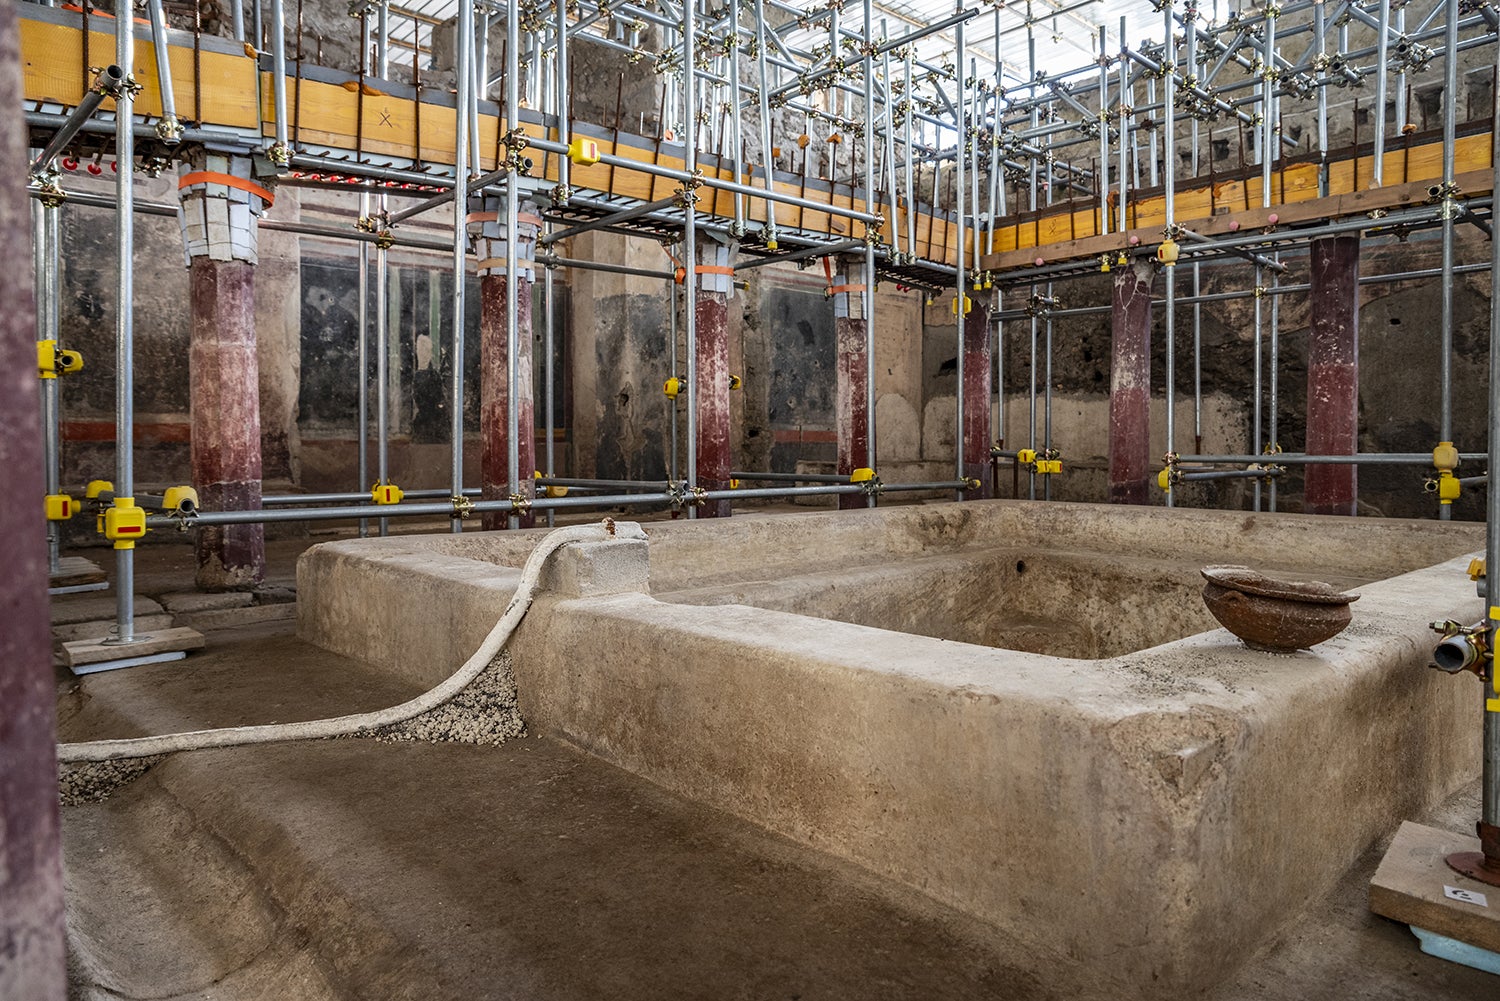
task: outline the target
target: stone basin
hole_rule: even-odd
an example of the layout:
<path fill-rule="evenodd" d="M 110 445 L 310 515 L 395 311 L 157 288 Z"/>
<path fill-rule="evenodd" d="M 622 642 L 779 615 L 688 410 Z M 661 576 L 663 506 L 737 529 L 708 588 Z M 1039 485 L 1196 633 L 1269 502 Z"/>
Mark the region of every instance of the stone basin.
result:
<path fill-rule="evenodd" d="M 1216 984 L 1404 817 L 1418 815 L 1479 774 L 1472 688 L 1427 669 L 1430 619 L 1472 620 L 1482 613 L 1463 568 L 1484 542 L 1480 524 L 990 501 L 651 524 L 647 541 L 566 549 L 511 646 L 521 708 L 531 731 L 555 735 L 624 769 L 919 890 L 1027 942 L 1036 975 L 1123 997 L 1178 996 Z M 538 532 L 348 540 L 316 546 L 298 564 L 300 633 L 305 638 L 431 686 L 467 657 L 502 611 Z M 1198 594 L 1204 564 L 1255 559 L 1269 574 L 1361 588 L 1361 614 L 1349 629 L 1313 649 L 1280 656 L 1248 649 L 1210 618 Z"/>

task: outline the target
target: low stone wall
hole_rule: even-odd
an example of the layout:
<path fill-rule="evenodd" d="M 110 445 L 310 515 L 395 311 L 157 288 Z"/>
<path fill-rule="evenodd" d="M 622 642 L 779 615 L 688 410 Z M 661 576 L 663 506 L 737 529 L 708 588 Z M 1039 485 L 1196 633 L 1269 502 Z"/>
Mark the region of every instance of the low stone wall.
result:
<path fill-rule="evenodd" d="M 1456 556 L 1483 543 L 1475 525 L 991 503 L 651 526 L 650 587 L 680 590 L 825 568 L 841 553 L 847 566 L 962 552 L 1004 538 L 1014 545 L 1222 562 L 1273 553 L 1279 566 L 1363 579 L 1398 574 L 1363 587 L 1351 628 L 1314 651 L 1285 656 L 1249 651 L 1220 629 L 1108 660 L 1082 661 L 978 646 L 742 605 L 699 606 L 656 600 L 642 586 L 644 546 L 636 542 L 611 573 L 561 575 L 565 590 L 542 595 L 514 638 L 512 654 L 523 713 L 531 730 L 556 734 L 630 771 L 905 883 L 1031 943 L 1035 952 L 1016 960 L 1042 974 L 1140 996 L 1204 988 L 1220 979 L 1306 902 L 1319 896 L 1375 838 L 1478 774 L 1478 694 L 1472 681 L 1427 670 L 1430 618 L 1474 618 L 1482 610 Z M 311 549 L 298 569 L 302 633 L 308 639 L 432 683 L 463 661 L 499 615 L 531 539 L 499 534 L 340 542 Z"/>

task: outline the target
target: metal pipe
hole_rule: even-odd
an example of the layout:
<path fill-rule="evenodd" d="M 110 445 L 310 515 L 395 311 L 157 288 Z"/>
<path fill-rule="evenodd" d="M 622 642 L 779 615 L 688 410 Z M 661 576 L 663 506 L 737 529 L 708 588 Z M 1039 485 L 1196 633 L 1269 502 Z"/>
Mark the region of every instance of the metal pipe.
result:
<path fill-rule="evenodd" d="M 359 246 L 357 282 L 358 300 L 357 321 L 359 330 L 357 347 L 358 387 L 357 394 L 358 448 L 357 477 L 361 487 L 369 484 L 368 447 L 369 401 L 368 397 L 369 369 L 368 365 L 370 321 L 369 311 L 370 274 L 369 245 L 362 242 Z M 369 216 L 370 200 L 368 193 L 362 193 L 358 202 L 361 219 Z M 361 538 L 368 535 L 368 521 L 362 519 L 359 529 Z"/>
<path fill-rule="evenodd" d="M 1253 340 L 1254 356 L 1253 364 L 1252 443 L 1252 450 L 1258 454 L 1262 452 L 1263 445 L 1262 432 L 1262 375 L 1263 299 L 1258 293 L 1254 300 L 1254 336 Z M 1257 293 L 1261 290 L 1263 282 L 1263 267 L 1256 263 L 1254 271 L 1254 280 Z M 1253 509 L 1258 512 L 1261 506 L 1261 496 L 1260 485 L 1256 483 L 1253 489 Z"/>
<path fill-rule="evenodd" d="M 1329 168 L 1327 158 L 1328 149 L 1327 88 L 1320 85 L 1317 89 L 1317 101 L 1316 118 L 1319 159 L 1319 169 L 1318 184 L 1320 197 L 1326 197 L 1329 193 Z M 1319 66 L 1326 60 L 1326 29 L 1324 23 L 1324 2 L 1318 2 L 1313 5 L 1315 41 Z"/>
<path fill-rule="evenodd" d="M 1217 238 L 1209 249 L 1220 254 L 1232 253 L 1238 248 L 1306 243 L 1323 236 L 1357 232 L 1384 232 L 1441 222 L 1442 207 L 1425 205 L 1408 209 L 1396 210 L 1377 220 L 1362 216 L 1270 234 L 1258 233 Z M 1040 279 L 1078 274 L 1098 274 L 1098 269 L 1089 261 L 1071 261 L 1060 263 L 1006 270 L 1001 279 L 1010 287 L 1035 284 Z M 1468 200 L 1470 208 L 1482 208 L 1491 205 L 1489 197 L 1477 197 Z M 1192 248 L 1183 248 L 1183 258 L 1202 259 L 1202 255 L 1193 253 Z"/>
<path fill-rule="evenodd" d="M 865 332 L 865 376 L 866 446 L 865 467 L 877 470 L 877 431 L 876 408 L 877 403 L 874 292 L 876 280 L 875 259 L 875 243 L 878 233 L 869 232 L 872 224 L 867 224 L 863 286 L 861 293 Z M 872 0 L 864 0 L 864 22 L 863 41 L 866 54 L 863 64 L 864 99 L 866 127 L 864 131 L 864 180 L 866 213 L 875 214 L 873 129 L 875 125 L 873 80 L 875 73 Z M 894 212 L 889 223 L 894 234 L 897 222 Z M 868 506 L 874 507 L 876 499 L 873 493 L 868 498 Z M 959 433 L 959 461 L 962 465 L 962 445 Z M 738 0 L 731 0 L 731 7 L 737 7 Z"/>
<path fill-rule="evenodd" d="M 957 152 L 955 160 L 956 254 L 956 371 L 955 480 L 966 480 L 962 432 L 965 422 L 965 355 L 964 334 L 969 306 L 965 250 L 966 227 L 965 212 L 965 171 L 968 158 L 966 150 L 968 137 L 963 72 L 966 57 L 965 48 L 964 21 L 960 20 L 955 27 L 956 61 L 960 78 L 957 83 L 955 108 L 956 114 Z M 873 327 L 873 318 L 867 318 L 867 326 Z M 874 274 L 867 275 L 867 282 L 873 282 Z M 961 490 L 955 499 L 964 499 Z M 938 198 L 935 189 L 934 202 Z"/>
<path fill-rule="evenodd" d="M 877 222 L 878 217 L 873 214 L 800 197 L 773 190 L 708 176 L 694 177 L 691 171 L 675 169 L 646 161 L 637 160 L 605 153 L 600 155 L 599 164 L 680 181 L 693 182 L 703 187 L 732 193 L 737 192 L 755 199 L 770 200 L 826 214 L 868 223 Z M 554 142 L 538 138 L 529 138 L 529 146 L 549 152 L 565 154 L 567 149 Z"/>
<path fill-rule="evenodd" d="M 759 104 L 762 170 L 765 190 L 770 193 L 774 188 L 774 160 L 771 133 L 769 95 L 772 85 L 767 70 L 766 24 L 762 0 L 755 0 L 756 28 L 756 54 L 760 86 L 756 87 Z M 770 198 L 765 201 L 766 219 L 764 234 L 765 242 L 773 248 L 777 243 L 777 227 L 776 202 Z"/>
<path fill-rule="evenodd" d="M 1432 461 L 1431 453 L 1363 453 L 1352 455 L 1310 455 L 1303 453 L 1279 453 L 1272 456 L 1263 454 L 1245 455 L 1206 455 L 1186 457 L 1181 461 L 1183 466 L 1198 464 L 1244 464 L 1272 462 L 1278 465 L 1389 465 L 1430 466 Z M 1467 461 L 1482 461 L 1487 459 L 1487 453 L 1460 453 L 1460 459 Z"/>
<path fill-rule="evenodd" d="M 245 42 L 244 12 L 243 7 L 244 0 L 231 0 L 231 14 L 232 36 L 236 41 Z"/>
<path fill-rule="evenodd" d="M 180 140 L 183 131 L 176 115 L 175 100 L 168 49 L 167 27 L 162 0 L 146 0 L 153 41 L 162 109 L 161 118 L 156 128 L 158 136 L 164 144 L 175 146 Z"/>
<path fill-rule="evenodd" d="M 454 496 L 460 496 L 463 488 L 464 410 L 465 396 L 463 383 L 465 351 L 467 253 L 468 238 L 466 220 L 471 166 L 469 162 L 470 103 L 473 99 L 474 6 L 462 1 L 458 6 L 455 35 L 457 85 L 453 212 L 452 257 L 453 285 L 451 301 L 452 317 L 450 391 L 450 484 Z M 517 18 L 509 19 L 507 66 L 516 60 L 516 44 L 511 38 Z M 510 74 L 507 84 L 508 115 L 515 116 L 515 76 Z M 462 519 L 454 516 L 449 530 L 456 535 L 463 531 Z M 514 231 L 507 241 L 507 263 L 513 258 Z M 512 269 L 507 271 L 509 294 L 515 295 Z M 516 213 L 508 212 L 508 220 L 513 228 Z M 513 303 L 508 315 L 514 316 Z"/>
<path fill-rule="evenodd" d="M 60 303 L 58 283 L 59 241 L 58 209 L 37 201 L 32 206 L 34 229 L 34 256 L 38 338 L 55 340 L 59 337 Z M 55 495 L 61 492 L 60 398 L 58 379 L 41 379 L 44 476 L 46 494 Z M 60 567 L 61 532 L 59 522 L 47 521 L 47 533 L 49 573 L 55 573 Z"/>
<path fill-rule="evenodd" d="M 555 0 L 556 70 L 556 90 L 557 100 L 556 113 L 559 144 L 566 149 L 571 141 L 570 91 L 567 34 L 567 0 Z M 558 159 L 558 172 L 557 201 L 562 204 L 567 203 L 570 192 L 570 157 L 563 155 Z"/>
<path fill-rule="evenodd" d="M 697 488 L 697 447 L 698 439 L 697 382 L 698 373 L 696 308 L 697 292 L 697 226 L 695 193 L 689 189 L 684 199 L 683 260 L 685 300 L 684 322 L 687 376 L 686 485 L 690 492 Z M 682 30 L 684 125 L 684 161 L 688 177 L 696 174 L 698 127 L 695 73 L 696 11 L 698 0 L 684 0 Z M 688 519 L 696 519 L 696 508 L 689 507 Z"/>
<path fill-rule="evenodd" d="M 828 245 L 816 245 L 796 251 L 764 257 L 748 259 L 733 266 L 736 272 L 777 264 L 790 263 L 815 257 L 833 256 L 865 245 L 865 240 L 858 238 L 851 238 Z"/>
<path fill-rule="evenodd" d="M 1372 185 L 1377 188 L 1383 186 L 1383 162 L 1386 126 L 1386 99 L 1387 95 L 1389 35 L 1391 6 L 1390 0 L 1380 0 L 1379 7 L 1377 49 L 1376 100 L 1372 173 Z M 1450 53 L 1446 58 L 1451 62 L 1455 57 Z"/>
<path fill-rule="evenodd" d="M 100 70 L 88 92 L 80 99 L 80 103 L 65 117 L 43 151 L 31 162 L 29 173 L 36 174 L 42 172 L 50 163 L 55 156 L 62 152 L 95 113 L 105 96 L 118 97 L 128 72 L 117 65 L 109 65 Z"/>
<path fill-rule="evenodd" d="M 121 85 L 116 92 L 116 229 L 117 248 L 115 429 L 116 443 L 116 493 L 119 498 L 131 498 L 134 490 L 133 450 L 134 402 L 133 346 L 134 258 L 134 95 L 130 87 Z M 112 643 L 127 644 L 134 641 L 134 550 L 129 548 L 116 548 L 116 625 Z M 131 16 L 116 17 L 116 63 L 120 77 L 127 83 L 132 79 L 134 64 L 134 34 Z"/>
<path fill-rule="evenodd" d="M 555 396 L 554 391 L 555 373 L 554 290 L 553 268 L 544 269 L 543 282 L 544 341 L 544 359 L 543 366 L 544 388 L 545 455 L 543 473 L 549 478 L 555 476 L 555 421 L 554 416 Z M 555 522 L 555 513 L 549 509 L 547 513 L 548 526 L 552 527 Z"/>
<path fill-rule="evenodd" d="M 452 188 L 414 205 L 389 214 L 389 224 L 393 226 L 414 216 L 454 201 L 455 192 Z M 468 182 L 468 190 L 478 192 L 504 178 L 509 170 L 503 167 L 494 171 L 474 178 Z"/>
<path fill-rule="evenodd" d="M 186 530 L 198 527 L 261 523 L 290 523 L 308 521 L 353 520 L 378 513 L 384 518 L 407 517 L 449 517 L 455 513 L 451 500 L 387 505 L 364 505 L 209 512 L 199 511 L 189 516 L 153 515 L 147 518 L 148 528 Z M 467 509 L 473 513 L 513 512 L 525 507 L 538 510 L 636 506 L 684 503 L 680 493 L 663 491 L 657 492 L 539 498 L 520 505 L 508 498 L 473 502 Z M 814 495 L 831 495 L 865 492 L 865 485 L 844 483 L 793 487 L 704 491 L 696 496 L 703 500 L 738 499 L 762 499 Z M 964 481 L 936 481 L 883 484 L 877 489 L 882 493 L 943 491 L 963 488 Z"/>
<path fill-rule="evenodd" d="M 271 21 L 273 66 L 272 75 L 274 112 L 275 116 L 274 131 L 275 139 L 268 156 L 274 163 L 286 163 L 292 152 L 288 139 L 284 0 L 270 0 L 272 15 Z"/>
<path fill-rule="evenodd" d="M 679 201 L 678 196 L 674 195 L 649 203 L 645 203 L 554 232 L 546 237 L 544 241 L 548 245 L 585 233 L 635 220 L 652 213 L 661 211 L 675 207 Z"/>
<path fill-rule="evenodd" d="M 826 474 L 783 472 L 732 471 L 730 475 L 736 479 L 749 481 L 828 483 L 848 484 L 851 480 L 848 476 L 836 474 Z"/>
<path fill-rule="evenodd" d="M 388 252 L 383 245 L 377 244 L 376 259 L 375 349 L 376 353 L 376 421 L 377 439 L 376 443 L 377 483 L 389 484 L 389 426 L 390 422 L 389 377 L 390 340 L 389 335 L 389 288 L 390 280 Z M 388 532 L 388 523 L 382 517 L 378 533 L 384 537 Z"/>
<path fill-rule="evenodd" d="M 1164 195 L 1166 231 L 1170 234 L 1175 231 L 1175 175 L 1177 167 L 1175 121 L 1176 52 L 1171 2 L 1163 5 L 1165 32 L 1163 60 L 1168 71 L 1164 77 L 1164 149 L 1166 160 L 1164 167 Z M 1176 264 L 1165 268 L 1164 340 L 1165 368 L 1165 432 L 1167 453 L 1175 452 L 1175 294 Z M 1176 506 L 1172 491 L 1166 491 L 1165 504 L 1169 507 Z"/>
<path fill-rule="evenodd" d="M 1264 469 L 1262 470 L 1240 470 L 1197 472 L 1185 472 L 1180 475 L 1180 481 L 1187 482 L 1246 478 L 1257 479 L 1267 478 L 1271 481 L 1270 486 L 1274 490 L 1276 478 L 1282 475 L 1282 471 L 1277 469 Z"/>
<path fill-rule="evenodd" d="M 519 296 L 531 294 L 530 283 L 523 290 L 519 278 L 518 251 L 520 206 L 519 201 L 519 160 L 514 154 L 508 158 L 509 173 L 505 190 L 506 233 L 505 254 L 507 374 L 507 491 L 511 497 L 520 496 L 520 436 L 519 361 L 520 345 L 518 320 Z M 511 5 L 506 19 L 505 92 L 507 135 L 516 135 L 520 130 L 519 59 L 520 38 L 519 25 L 519 7 Z M 512 531 L 520 527 L 519 510 L 512 510 L 507 524 Z M 455 475 L 455 496 L 459 496 L 462 486 L 461 472 Z M 534 438 L 534 418 L 531 426 L 524 430 Z"/>
<path fill-rule="evenodd" d="M 678 286 L 674 280 L 669 286 L 669 309 L 670 377 L 676 378 L 679 370 L 678 359 L 678 323 L 679 303 Z M 675 482 L 678 478 L 678 455 L 679 451 L 678 432 L 679 414 L 676 396 L 666 398 L 670 413 L 670 454 L 668 464 L 668 471 L 670 479 Z"/>
<path fill-rule="evenodd" d="M 469 160 L 471 173 L 480 170 L 482 163 L 482 157 L 479 145 L 479 103 L 488 99 L 489 84 L 488 69 L 488 34 L 491 14 L 486 10 L 477 10 L 476 36 L 471 53 L 471 63 L 472 89 L 470 109 L 470 155 Z M 530 83 L 535 83 L 536 73 L 528 74 Z M 483 191 L 471 182 L 470 191 Z"/>
<path fill-rule="evenodd" d="M 1446 26 L 1445 77 L 1443 98 L 1442 260 L 1440 330 L 1440 442 L 1453 442 L 1452 402 L 1454 232 L 1456 213 L 1454 174 L 1458 69 L 1457 51 L 1459 0 L 1446 0 L 1447 18 Z M 1440 520 L 1451 520 L 1452 505 L 1440 502 L 1438 516 Z"/>
<path fill-rule="evenodd" d="M 1279 323 L 1280 297 L 1274 294 L 1279 280 L 1279 273 L 1272 271 L 1272 295 L 1270 308 L 1269 381 L 1268 448 L 1273 452 L 1280 447 L 1278 435 L 1279 385 Z M 1277 484 L 1273 479 L 1268 486 L 1268 505 L 1271 512 L 1277 511 Z"/>
<path fill-rule="evenodd" d="M 1109 69 L 1106 53 L 1106 28 L 1100 24 L 1098 31 L 1098 48 L 1099 82 L 1098 92 L 1099 108 L 1097 115 L 1099 135 L 1099 173 L 1096 184 L 1099 202 L 1099 235 L 1107 235 L 1110 231 L 1108 198 L 1110 189 L 1109 174 L 1109 158 L 1108 89 Z"/>
<path fill-rule="evenodd" d="M 1492 830 L 1500 826 L 1500 700 L 1500 689 L 1496 688 L 1498 668 L 1492 656 L 1484 674 L 1484 713 L 1482 731 L 1481 825 L 1488 825 Z M 1488 461 L 1490 470 L 1500 470 L 1500 296 L 1492 295 L 1490 316 L 1488 409 Z M 1486 566 L 1500 568 L 1500 490 L 1491 490 L 1486 497 Z M 1492 122 L 1492 162 L 1494 183 L 1500 191 L 1500 95 L 1497 95 Z M 1491 240 L 1491 288 L 1500 286 L 1500 243 Z M 1498 619 L 1492 612 L 1487 621 L 1487 648 L 1494 652 Z M 1496 49 L 1495 78 L 1500 81 L 1500 48 Z M 1485 605 L 1496 605 L 1497 591 L 1490 590 Z M 1450 49 L 1449 62 L 1454 61 Z"/>

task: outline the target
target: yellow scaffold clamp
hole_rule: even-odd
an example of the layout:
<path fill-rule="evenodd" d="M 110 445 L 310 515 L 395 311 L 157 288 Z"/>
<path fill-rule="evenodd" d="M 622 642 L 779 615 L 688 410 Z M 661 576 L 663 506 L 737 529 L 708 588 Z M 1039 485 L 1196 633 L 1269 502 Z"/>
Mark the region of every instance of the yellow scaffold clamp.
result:
<path fill-rule="evenodd" d="M 84 363 L 80 351 L 59 349 L 55 339 L 45 339 L 37 342 L 38 360 L 38 376 L 43 379 L 54 379 L 62 375 L 81 371 Z"/>
<path fill-rule="evenodd" d="M 45 520 L 58 522 L 70 520 L 73 514 L 77 509 L 77 503 L 71 496 L 65 494 L 45 495 Z"/>
<path fill-rule="evenodd" d="M 663 389 L 665 396 L 669 399 L 674 400 L 678 397 L 685 387 L 683 380 L 677 377 L 671 377 L 665 381 Z"/>
<path fill-rule="evenodd" d="M 1433 451 L 1433 466 L 1438 472 L 1436 487 L 1440 505 L 1450 505 L 1461 496 L 1461 486 L 1454 472 L 1459 464 L 1459 455 L 1452 442 L 1444 441 L 1437 444 Z"/>
<path fill-rule="evenodd" d="M 547 485 L 541 488 L 546 497 L 553 498 L 559 498 L 567 496 L 569 488 L 565 486 L 555 485 Z M 544 473 L 537 469 L 534 473 L 534 479 L 539 481 L 544 478 Z"/>
<path fill-rule="evenodd" d="M 137 540 L 143 537 L 146 532 L 146 510 L 136 506 L 132 497 L 115 497 L 113 506 L 105 509 L 103 516 L 103 535 L 113 543 L 115 550 L 129 550 L 134 548 Z"/>
<path fill-rule="evenodd" d="M 1164 467 L 1157 475 L 1157 484 L 1160 489 L 1169 493 L 1173 490 L 1173 485 L 1181 482 L 1182 471 L 1176 467 L 1180 459 L 1179 453 L 1169 452 L 1163 456 Z"/>
<path fill-rule="evenodd" d="M 164 512 L 168 514 L 193 515 L 199 508 L 199 499 L 197 491 L 191 486 L 182 485 L 168 488 L 164 493 L 162 507 Z"/>
<path fill-rule="evenodd" d="M 732 391 L 737 391 L 741 389 L 743 385 L 741 377 L 731 374 L 729 377 L 729 389 Z"/>
<path fill-rule="evenodd" d="M 591 166 L 597 164 L 601 158 L 598 142 L 594 140 L 581 137 L 574 137 L 570 142 L 568 149 L 568 154 L 572 163 L 583 166 Z"/>
<path fill-rule="evenodd" d="M 404 491 L 392 482 L 378 482 L 372 487 L 371 496 L 374 503 L 382 506 L 399 504 L 404 496 Z"/>

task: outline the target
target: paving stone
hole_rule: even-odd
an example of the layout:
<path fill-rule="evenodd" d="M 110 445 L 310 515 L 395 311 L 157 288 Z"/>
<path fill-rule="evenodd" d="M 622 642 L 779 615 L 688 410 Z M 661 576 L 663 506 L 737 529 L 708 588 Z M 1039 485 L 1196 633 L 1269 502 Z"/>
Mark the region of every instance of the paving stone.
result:
<path fill-rule="evenodd" d="M 263 604 L 239 608 L 215 609 L 176 616 L 177 623 L 199 629 L 215 629 L 236 627 L 297 618 L 296 603 Z"/>
<path fill-rule="evenodd" d="M 161 596 L 161 602 L 169 612 L 180 614 L 188 614 L 211 610 L 245 607 L 253 603 L 256 597 L 250 592 L 233 592 L 211 593 L 192 591 L 167 593 Z"/>
<path fill-rule="evenodd" d="M 115 619 L 118 599 L 112 595 L 60 598 L 52 600 L 50 621 L 54 627 L 59 625 L 91 622 Z M 135 599 L 135 609 L 137 616 L 163 613 L 162 605 L 147 596 L 136 594 Z"/>

